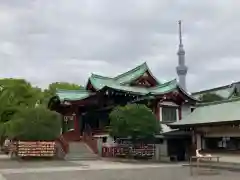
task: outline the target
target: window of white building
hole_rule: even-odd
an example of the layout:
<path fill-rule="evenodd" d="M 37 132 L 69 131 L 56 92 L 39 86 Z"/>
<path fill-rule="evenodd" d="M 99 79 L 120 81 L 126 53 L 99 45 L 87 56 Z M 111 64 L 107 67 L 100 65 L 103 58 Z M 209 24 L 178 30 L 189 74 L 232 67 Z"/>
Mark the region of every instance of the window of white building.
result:
<path fill-rule="evenodd" d="M 177 107 L 168 106 L 165 106 L 161 107 L 161 115 L 160 117 L 162 122 L 167 123 L 169 123 L 174 122 L 178 120 L 178 111 Z"/>

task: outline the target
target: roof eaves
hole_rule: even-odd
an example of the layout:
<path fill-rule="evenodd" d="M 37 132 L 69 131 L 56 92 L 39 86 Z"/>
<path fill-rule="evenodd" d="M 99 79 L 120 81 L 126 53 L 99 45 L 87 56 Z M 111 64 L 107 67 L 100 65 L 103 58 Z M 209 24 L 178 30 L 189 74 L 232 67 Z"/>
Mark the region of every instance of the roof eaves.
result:
<path fill-rule="evenodd" d="M 59 102 L 70 101 L 77 101 L 85 99 L 95 94 L 91 92 L 84 89 L 76 90 L 70 90 L 58 89 L 56 92 L 56 96 L 54 97 L 56 97 L 61 101 Z M 66 96 L 70 96 L 69 95 L 73 97 L 69 98 Z M 81 96 L 78 95 L 81 94 Z M 76 95 L 76 97 L 73 96 Z"/>
<path fill-rule="evenodd" d="M 89 81 L 93 87 L 94 89 L 99 90 L 99 89 L 95 83 L 93 78 L 92 75 L 89 79 Z"/>
<path fill-rule="evenodd" d="M 226 98 L 228 99 L 232 98 L 237 89 L 236 84 L 234 84 L 230 93 L 229 92 L 229 96 Z"/>
<path fill-rule="evenodd" d="M 200 91 L 190 93 L 193 95 L 199 95 L 204 93 L 208 93 L 214 91 L 223 90 L 221 89 L 232 88 L 230 87 L 234 84 L 229 84 L 227 85 L 221 86 L 209 89 L 202 90 Z M 239 83 L 240 83 L 240 82 L 236 82 Z M 233 83 L 235 84 L 237 83 Z"/>
<path fill-rule="evenodd" d="M 87 93 L 91 93 L 91 92 L 85 89 L 74 90 L 62 89 L 56 89 L 56 94 L 59 93 L 83 93 L 83 92 Z"/>
<path fill-rule="evenodd" d="M 97 74 L 92 73 L 90 77 L 88 79 L 87 83 L 85 87 L 87 87 L 87 86 L 90 81 L 91 85 L 95 88 L 94 89 L 98 90 L 97 86 L 95 85 L 94 84 L 94 79 L 97 78 L 95 79 L 109 80 L 113 80 L 113 78 L 99 75 Z"/>
<path fill-rule="evenodd" d="M 187 123 L 176 122 L 168 124 L 170 127 L 174 128 L 179 127 L 183 127 L 183 126 L 187 127 L 198 126 L 217 124 L 222 124 L 230 122 L 233 122 L 240 121 L 240 120 L 226 120 L 224 121 L 217 121 L 203 122 Z"/>
<path fill-rule="evenodd" d="M 231 99 L 226 99 L 219 101 L 210 102 L 202 103 L 197 104 L 196 107 L 208 106 L 220 104 L 227 103 L 231 102 L 240 101 L 240 97 L 236 97 Z"/>
<path fill-rule="evenodd" d="M 151 94 L 154 95 L 163 95 L 174 91 L 174 89 L 175 91 L 177 87 L 176 85 L 176 81 L 174 78 L 174 80 L 167 82 L 158 86 L 153 87 L 148 89 Z M 162 91 L 161 90 L 163 88 L 167 88 L 165 87 L 169 87 L 169 89 Z M 154 92 L 154 90 L 160 90 L 158 91 Z"/>
<path fill-rule="evenodd" d="M 200 102 L 200 100 L 194 97 L 190 94 L 188 93 L 182 88 L 177 84 L 177 88 L 179 88 L 182 93 L 191 99 L 197 102 Z"/>
<path fill-rule="evenodd" d="M 104 87 L 99 90 L 100 91 L 104 90 L 110 88 L 108 89 L 113 89 L 119 91 L 127 92 L 135 95 L 146 95 L 150 93 L 147 92 L 145 93 L 143 92 L 131 90 L 129 88 L 129 90 L 122 88 L 124 89 L 113 87 L 115 86 L 105 85 Z"/>
<path fill-rule="evenodd" d="M 162 92 L 150 92 L 151 95 L 162 95 L 167 94 L 174 91 L 176 89 L 173 88 L 166 91 Z"/>
<path fill-rule="evenodd" d="M 60 100 L 61 102 L 68 101 L 73 101 L 71 102 L 83 100 L 91 96 L 92 95 L 86 95 L 80 98 L 73 99 L 67 98 L 62 99 L 64 100 Z"/>
<path fill-rule="evenodd" d="M 92 73 L 91 76 L 91 77 L 100 79 L 113 80 L 113 78 L 99 75 L 97 74 Z"/>
<path fill-rule="evenodd" d="M 150 90 L 154 90 L 160 88 L 162 88 L 168 86 L 172 84 L 177 84 L 177 80 L 176 79 L 172 79 L 174 80 L 171 80 L 162 84 L 161 84 L 157 86 L 148 88 Z"/>

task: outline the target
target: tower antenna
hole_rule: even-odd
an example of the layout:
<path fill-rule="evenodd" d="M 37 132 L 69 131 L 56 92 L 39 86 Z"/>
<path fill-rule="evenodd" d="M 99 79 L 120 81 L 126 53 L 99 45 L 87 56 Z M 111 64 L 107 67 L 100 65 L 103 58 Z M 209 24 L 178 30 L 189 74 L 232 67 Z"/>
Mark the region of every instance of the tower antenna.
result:
<path fill-rule="evenodd" d="M 178 21 L 179 31 L 179 45 L 177 54 L 178 56 L 178 67 L 177 65 L 176 70 L 178 75 L 179 81 L 179 85 L 186 91 L 187 91 L 186 86 L 186 77 L 188 69 L 186 65 L 185 64 L 185 53 L 182 42 L 182 29 L 181 24 L 182 26 L 182 21 L 180 20 Z"/>
<path fill-rule="evenodd" d="M 182 26 L 181 28 L 182 23 L 180 19 L 178 22 L 179 26 L 179 41 L 181 46 L 182 44 L 182 28 L 181 30 Z"/>

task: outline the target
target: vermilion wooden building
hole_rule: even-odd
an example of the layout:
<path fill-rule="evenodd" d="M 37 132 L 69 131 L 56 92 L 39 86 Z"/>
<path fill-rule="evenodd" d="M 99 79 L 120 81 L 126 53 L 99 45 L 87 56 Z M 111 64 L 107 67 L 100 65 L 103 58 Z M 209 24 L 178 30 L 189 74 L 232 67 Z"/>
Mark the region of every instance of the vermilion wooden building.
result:
<path fill-rule="evenodd" d="M 151 109 L 161 123 L 165 124 L 181 120 L 182 117 L 190 113 L 197 101 L 180 87 L 175 79 L 168 82 L 163 83 L 154 76 L 145 62 L 135 68 L 130 70 L 115 77 L 108 77 L 92 74 L 89 78 L 85 89 L 75 90 L 58 90 L 56 96 L 52 97 L 49 103 L 49 108 L 55 110 L 63 115 L 63 124 L 62 133 L 69 141 L 80 140 L 84 132 L 90 132 L 94 135 L 98 135 L 103 133 L 107 133 L 107 128 L 109 125 L 109 120 L 108 115 L 115 106 L 120 105 L 125 105 L 128 103 L 144 103 Z"/>

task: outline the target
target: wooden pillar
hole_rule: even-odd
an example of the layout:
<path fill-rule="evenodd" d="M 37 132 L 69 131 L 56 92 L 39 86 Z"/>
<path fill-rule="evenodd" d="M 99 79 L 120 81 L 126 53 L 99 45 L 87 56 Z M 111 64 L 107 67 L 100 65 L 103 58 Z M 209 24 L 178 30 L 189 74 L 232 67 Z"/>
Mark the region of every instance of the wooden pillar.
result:
<path fill-rule="evenodd" d="M 196 137 L 195 130 L 193 129 L 191 129 L 191 141 L 192 139 L 191 148 L 191 156 L 196 156 L 196 151 L 197 147 L 196 142 Z"/>
<path fill-rule="evenodd" d="M 182 110 L 181 106 L 179 106 L 178 111 L 178 120 L 181 120 L 182 118 Z"/>
<path fill-rule="evenodd" d="M 155 104 L 155 108 L 154 106 L 155 110 L 155 115 L 158 121 L 160 121 L 160 108 L 158 103 L 156 100 Z"/>
<path fill-rule="evenodd" d="M 196 143 L 197 149 L 202 149 L 202 141 L 201 136 L 198 132 L 196 135 Z"/>

